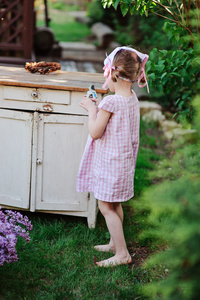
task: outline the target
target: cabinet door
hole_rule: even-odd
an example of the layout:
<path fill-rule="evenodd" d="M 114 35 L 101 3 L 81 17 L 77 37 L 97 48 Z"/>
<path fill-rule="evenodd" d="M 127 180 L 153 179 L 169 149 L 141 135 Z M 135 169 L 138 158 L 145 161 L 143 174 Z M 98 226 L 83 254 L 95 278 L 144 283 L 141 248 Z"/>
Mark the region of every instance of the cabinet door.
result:
<path fill-rule="evenodd" d="M 39 114 L 38 141 L 36 162 L 37 166 L 36 171 L 36 210 L 87 211 L 88 199 L 88 193 L 80 193 L 76 192 L 76 178 L 88 133 L 87 126 L 87 117 L 83 116 L 62 115 L 54 114 L 44 115 L 46 114 Z"/>
<path fill-rule="evenodd" d="M 0 109 L 0 204 L 20 208 L 28 209 L 29 207 L 30 188 L 31 172 L 31 166 L 32 130 L 33 114 L 29 113 L 6 110 Z"/>

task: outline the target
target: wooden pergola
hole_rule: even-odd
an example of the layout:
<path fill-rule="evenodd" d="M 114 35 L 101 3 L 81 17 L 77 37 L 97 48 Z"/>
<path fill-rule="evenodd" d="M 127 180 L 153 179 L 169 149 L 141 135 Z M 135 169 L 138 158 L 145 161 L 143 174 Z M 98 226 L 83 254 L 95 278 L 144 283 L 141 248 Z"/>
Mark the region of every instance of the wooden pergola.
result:
<path fill-rule="evenodd" d="M 0 0 L 0 62 L 7 63 L 23 63 L 28 60 L 32 59 L 33 40 L 35 25 L 34 0 Z"/>

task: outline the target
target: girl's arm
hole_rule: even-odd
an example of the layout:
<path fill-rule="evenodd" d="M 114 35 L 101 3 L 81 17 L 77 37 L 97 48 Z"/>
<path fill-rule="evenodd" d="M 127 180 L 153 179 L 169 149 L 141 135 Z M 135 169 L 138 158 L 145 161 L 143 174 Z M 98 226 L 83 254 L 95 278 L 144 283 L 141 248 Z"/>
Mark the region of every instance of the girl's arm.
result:
<path fill-rule="evenodd" d="M 102 109 L 101 108 L 97 116 L 97 106 L 91 101 L 95 99 L 92 99 L 92 100 L 86 97 L 84 97 L 84 99 L 80 102 L 80 106 L 87 110 L 89 115 L 88 128 L 90 136 L 94 139 L 99 139 L 102 135 L 107 125 L 109 119 L 111 115 L 111 113 Z"/>

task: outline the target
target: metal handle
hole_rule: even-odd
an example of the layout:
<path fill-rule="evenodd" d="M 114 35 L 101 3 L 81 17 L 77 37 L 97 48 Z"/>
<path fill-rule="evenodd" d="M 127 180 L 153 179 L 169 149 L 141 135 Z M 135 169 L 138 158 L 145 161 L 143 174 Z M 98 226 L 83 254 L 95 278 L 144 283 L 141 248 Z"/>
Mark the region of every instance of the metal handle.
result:
<path fill-rule="evenodd" d="M 37 91 L 33 91 L 31 95 L 33 96 L 31 97 L 37 98 L 38 96 L 38 92 Z"/>
<path fill-rule="evenodd" d="M 47 112 L 52 112 L 53 111 L 53 107 L 49 104 L 45 104 L 47 105 L 43 105 L 43 110 Z"/>

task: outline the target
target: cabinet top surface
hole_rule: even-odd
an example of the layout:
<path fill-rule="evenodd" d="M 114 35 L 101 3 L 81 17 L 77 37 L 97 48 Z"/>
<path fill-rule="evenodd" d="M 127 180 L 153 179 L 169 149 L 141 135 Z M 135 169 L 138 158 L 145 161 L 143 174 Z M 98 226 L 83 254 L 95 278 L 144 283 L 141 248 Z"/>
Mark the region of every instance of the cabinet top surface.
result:
<path fill-rule="evenodd" d="M 108 92 L 102 89 L 102 84 L 104 83 L 105 79 L 102 74 L 95 73 L 77 72 L 58 71 L 43 75 L 30 73 L 23 68 L 14 67 L 0 66 L 0 85 L 26 87 L 41 88 L 61 90 L 82 91 L 87 91 L 90 84 L 94 84 L 96 91 L 100 93 L 106 93 Z"/>

